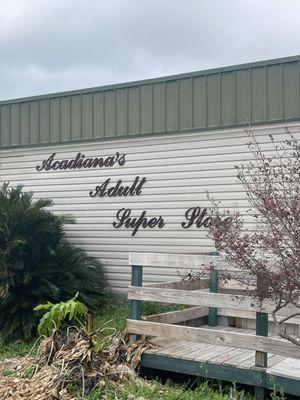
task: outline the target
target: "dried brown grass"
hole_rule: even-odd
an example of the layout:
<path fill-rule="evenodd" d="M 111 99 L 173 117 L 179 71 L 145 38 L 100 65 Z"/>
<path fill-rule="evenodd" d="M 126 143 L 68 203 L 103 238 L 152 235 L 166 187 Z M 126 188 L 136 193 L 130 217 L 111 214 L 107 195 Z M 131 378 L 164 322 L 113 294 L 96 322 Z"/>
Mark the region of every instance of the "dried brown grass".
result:
<path fill-rule="evenodd" d="M 17 376 L 0 377 L 0 400 L 76 400 L 67 393 L 67 387 L 71 384 L 81 387 L 82 397 L 88 394 L 97 387 L 120 387 L 130 379 L 136 378 L 134 369 L 139 363 L 142 353 L 148 348 L 153 346 L 149 340 L 142 338 L 132 346 L 128 348 L 126 335 L 116 333 L 106 336 L 102 336 L 100 340 L 93 334 L 89 335 L 83 331 L 74 332 L 64 337 L 56 330 L 50 338 L 45 338 L 40 342 L 36 358 L 26 356 L 23 360 L 18 359 L 11 365 L 11 369 Z M 5 370 L 9 369 L 7 364 Z"/>

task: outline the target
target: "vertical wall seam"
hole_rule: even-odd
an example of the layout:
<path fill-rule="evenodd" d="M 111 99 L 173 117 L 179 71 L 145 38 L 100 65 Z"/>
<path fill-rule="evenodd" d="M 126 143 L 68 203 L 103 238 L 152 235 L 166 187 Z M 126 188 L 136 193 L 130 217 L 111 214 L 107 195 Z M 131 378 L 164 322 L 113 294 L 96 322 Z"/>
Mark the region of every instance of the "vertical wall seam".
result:
<path fill-rule="evenodd" d="M 3 140 L 3 136 L 2 121 L 2 110 L 3 106 L 0 106 L 0 146 L 2 146 Z"/>
<path fill-rule="evenodd" d="M 28 120 L 27 124 L 28 132 L 28 144 L 32 144 L 31 141 L 31 102 L 26 103 L 28 104 L 28 116 L 27 114 Z"/>
<path fill-rule="evenodd" d="M 9 136 L 8 140 L 9 138 L 8 142 L 11 146 L 12 144 L 12 121 L 11 123 L 12 119 L 11 116 L 12 112 L 11 114 L 12 105 L 9 105 L 9 117 L 8 122 L 9 126 L 8 130 L 9 128 Z"/>
<path fill-rule="evenodd" d="M 181 123 L 180 114 L 181 110 L 180 97 L 180 82 L 182 82 L 182 80 L 177 79 L 177 83 L 176 87 L 177 91 L 177 130 L 180 130 L 181 128 Z"/>
<path fill-rule="evenodd" d="M 127 85 L 126 90 L 126 125 L 127 135 L 129 135 L 129 89 Z"/>
<path fill-rule="evenodd" d="M 234 112 L 233 119 L 234 123 L 237 123 L 238 119 L 237 118 L 237 75 L 235 69 L 233 72 L 233 102 L 234 100 L 233 111 Z"/>
<path fill-rule="evenodd" d="M 80 96 L 80 138 L 83 139 L 83 97 L 81 93 Z"/>
<path fill-rule="evenodd" d="M 105 139 L 106 135 L 106 91 L 103 91 L 103 136 Z"/>
<path fill-rule="evenodd" d="M 141 134 L 141 85 L 139 85 L 138 88 L 138 105 L 139 103 L 138 117 L 139 121 L 138 119 L 139 132 L 137 133 Z"/>
<path fill-rule="evenodd" d="M 41 143 L 41 102 L 42 101 L 38 100 L 38 143 Z"/>
<path fill-rule="evenodd" d="M 248 123 L 251 124 L 252 124 L 253 116 L 253 95 L 252 91 L 253 79 L 252 74 L 252 70 L 250 67 L 249 72 L 249 119 Z"/>
<path fill-rule="evenodd" d="M 266 65 L 265 67 L 265 83 L 266 81 L 265 88 L 265 120 L 268 121 L 269 121 L 269 105 L 268 98 L 269 100 L 268 89 L 269 85 L 268 84 L 269 71 Z"/>
<path fill-rule="evenodd" d="M 221 126 L 223 121 L 223 114 L 222 109 L 223 105 L 222 96 L 222 75 L 224 75 L 220 73 L 218 74 L 219 84 L 219 126 Z"/>
<path fill-rule="evenodd" d="M 152 107 L 151 114 L 151 133 L 155 132 L 154 131 L 154 95 L 153 82 L 151 85 L 151 109 Z"/>
<path fill-rule="evenodd" d="M 194 113 L 194 81 L 193 77 L 190 78 L 191 84 L 191 127 L 194 128 L 195 128 Z"/>
<path fill-rule="evenodd" d="M 70 133 L 70 138 L 72 141 L 73 135 L 72 131 L 73 131 L 72 114 L 72 96 L 69 96 L 69 115 L 70 121 L 69 119 Z"/>
<path fill-rule="evenodd" d="M 91 115 L 92 121 L 91 125 L 92 133 L 92 138 L 95 138 L 95 128 L 94 113 L 95 115 L 94 110 L 94 93 L 92 92 L 90 92 L 91 100 Z"/>
<path fill-rule="evenodd" d="M 48 99 L 49 114 L 48 118 L 49 130 L 48 137 L 49 135 L 49 140 L 51 143 L 51 101 L 52 100 Z"/>
<path fill-rule="evenodd" d="M 117 127 L 117 90 L 114 90 L 114 109 L 115 113 L 114 124 L 114 130 L 115 128 L 114 136 L 116 137 L 118 136 Z"/>
<path fill-rule="evenodd" d="M 71 101 L 71 96 L 68 96 L 68 106 L 69 110 L 68 115 L 69 121 L 68 119 L 69 131 L 69 137 L 71 141 L 72 135 L 72 113 L 71 106 L 72 108 Z"/>
<path fill-rule="evenodd" d="M 62 143 L 62 115 L 61 106 L 62 100 L 61 102 L 61 97 L 59 97 L 58 108 L 59 106 L 59 111 L 58 116 L 59 122 L 58 127 L 59 125 L 59 139 Z"/>
<path fill-rule="evenodd" d="M 207 74 L 205 74 L 205 128 L 208 128 L 208 83 Z"/>
<path fill-rule="evenodd" d="M 19 131 L 18 133 L 19 145 L 21 145 L 21 103 L 19 103 Z"/>
<path fill-rule="evenodd" d="M 281 118 L 284 119 L 285 119 L 285 108 L 284 104 L 285 90 L 285 83 L 284 76 L 283 63 L 281 63 L 281 92 L 282 90 L 281 99 Z"/>
<path fill-rule="evenodd" d="M 164 130 L 166 133 L 167 129 L 167 84 L 165 80 L 164 83 L 164 89 L 163 93 L 164 99 L 163 98 L 164 110 Z"/>
<path fill-rule="evenodd" d="M 298 70 L 297 79 L 298 80 L 297 85 L 298 101 L 298 118 L 300 115 L 300 61 L 298 61 L 297 66 L 298 66 Z"/>

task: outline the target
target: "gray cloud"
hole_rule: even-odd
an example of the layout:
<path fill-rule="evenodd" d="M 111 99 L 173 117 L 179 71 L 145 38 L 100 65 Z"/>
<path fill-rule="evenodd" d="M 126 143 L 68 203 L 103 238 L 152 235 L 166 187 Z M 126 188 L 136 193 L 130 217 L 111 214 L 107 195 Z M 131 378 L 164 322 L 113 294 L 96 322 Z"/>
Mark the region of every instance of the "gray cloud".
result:
<path fill-rule="evenodd" d="M 4 99 L 128 81 L 258 60 L 299 54 L 300 20 L 300 2 L 295 0 L 190 0 L 11 0 L 0 0 L 0 98 Z"/>

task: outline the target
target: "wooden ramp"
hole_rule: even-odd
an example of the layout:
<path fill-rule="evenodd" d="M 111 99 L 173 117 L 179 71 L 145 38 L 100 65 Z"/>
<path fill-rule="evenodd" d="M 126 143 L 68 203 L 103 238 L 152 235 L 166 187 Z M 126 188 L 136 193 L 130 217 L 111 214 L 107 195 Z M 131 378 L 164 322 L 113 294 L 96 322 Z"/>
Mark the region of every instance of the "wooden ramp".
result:
<path fill-rule="evenodd" d="M 189 341 L 163 338 L 153 338 L 152 341 L 155 347 L 150 350 L 146 350 L 142 357 L 141 365 L 149 368 L 198 376 L 227 381 L 236 382 L 256 387 L 261 387 L 272 390 L 276 387 L 278 391 L 282 390 L 287 394 L 295 395 L 300 397 L 300 360 L 288 357 L 268 353 L 267 360 L 268 368 L 260 368 L 255 365 L 255 351 L 231 347 L 214 345 L 202 343 L 197 343 Z M 222 326 L 214 327 L 216 329 L 238 332 L 233 328 L 227 328 Z M 253 336 L 254 332 L 250 330 L 237 330 Z M 256 390 L 256 399 L 263 398 Z"/>
<path fill-rule="evenodd" d="M 150 338 L 155 346 L 143 354 L 141 361 L 142 366 L 155 369 L 244 384 L 254 387 L 256 400 L 265 400 L 267 389 L 283 390 L 285 394 L 300 396 L 300 346 L 278 337 L 271 319 L 271 314 L 276 304 L 270 300 L 259 301 L 250 294 L 253 288 L 246 288 L 249 293 L 241 292 L 241 284 L 224 287 L 219 279 L 223 270 L 227 274 L 230 267 L 222 265 L 222 258 L 214 256 L 214 267 L 212 267 L 212 257 L 195 255 L 174 255 L 152 253 L 144 254 L 134 253 L 129 255 L 129 262 L 132 266 L 132 285 L 128 290 L 128 298 L 131 304 L 131 318 L 127 320 L 127 329 L 133 340 L 138 336 L 144 335 Z M 204 262 L 209 262 L 210 268 L 209 276 L 191 282 L 187 281 L 171 282 L 143 285 L 143 267 L 174 265 L 200 269 Z M 183 309 L 145 317 L 141 314 L 141 303 L 145 301 L 184 305 Z M 299 336 L 300 315 L 296 312 L 300 309 L 292 304 L 280 310 L 279 318 L 285 318 L 293 313 L 294 317 L 284 324 L 285 329 L 295 338 Z M 230 270 L 231 275 L 245 273 L 242 271 Z"/>
<path fill-rule="evenodd" d="M 245 370 L 261 370 L 255 364 L 255 351 L 251 350 L 246 350 L 223 346 L 212 345 L 181 340 L 174 340 L 159 338 L 155 338 L 151 341 L 156 345 L 153 349 L 145 351 L 147 355 L 166 356 L 175 359 L 179 359 L 189 361 L 195 361 L 201 363 L 208 363 L 212 364 L 232 367 Z M 283 377 L 299 381 L 299 395 L 300 393 L 300 361 L 292 358 L 276 355 L 269 353 L 267 364 L 266 373 L 270 375 Z M 216 329 L 231 331 L 237 331 L 251 335 L 255 334 L 255 331 L 221 327 L 213 327 Z"/>

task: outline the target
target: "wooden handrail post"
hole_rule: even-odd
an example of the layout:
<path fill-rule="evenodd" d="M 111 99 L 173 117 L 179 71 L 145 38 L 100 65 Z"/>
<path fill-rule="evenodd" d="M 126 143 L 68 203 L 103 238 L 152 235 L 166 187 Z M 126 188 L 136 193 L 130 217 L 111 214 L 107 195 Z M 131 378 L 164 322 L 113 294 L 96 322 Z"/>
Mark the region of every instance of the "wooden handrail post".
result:
<path fill-rule="evenodd" d="M 268 337 L 268 315 L 267 313 L 257 312 L 256 315 L 256 335 Z M 266 352 L 256 351 L 255 354 L 255 366 L 257 367 L 266 368 L 267 366 L 267 354 Z M 261 387 L 255 387 L 255 399 L 258 400 L 264 400 L 265 398 L 266 393 L 265 388 Z M 259 295 L 260 291 L 264 289 L 261 285 L 258 278 L 257 285 L 257 289 Z"/>
<path fill-rule="evenodd" d="M 268 337 L 268 314 L 264 313 L 257 312 L 256 315 L 256 335 L 264 336 Z M 256 351 L 255 354 L 255 366 L 257 367 L 266 368 L 267 366 L 267 354 L 266 352 Z M 266 396 L 266 391 L 264 387 L 259 387 L 257 386 L 254 388 L 255 392 L 255 400 L 265 400 Z"/>
<path fill-rule="evenodd" d="M 218 271 L 214 269 L 211 269 L 210 274 L 210 292 L 213 293 L 218 293 Z M 213 307 L 209 307 L 208 324 L 211 326 L 217 326 L 218 323 L 217 308 Z"/>
<path fill-rule="evenodd" d="M 143 278 L 143 267 L 141 266 L 134 266 L 136 265 L 132 266 L 131 285 L 134 286 L 142 286 Z M 141 319 L 142 309 L 142 305 L 140 300 L 131 300 L 130 303 L 130 318 L 135 320 L 139 320 Z M 139 337 L 136 335 L 131 335 L 131 342 L 137 341 Z"/>
<path fill-rule="evenodd" d="M 256 315 L 256 335 L 268 337 L 268 314 L 264 313 L 257 312 Z M 255 364 L 256 366 L 266 368 L 267 366 L 267 353 L 258 351 L 256 351 L 255 358 Z"/>

